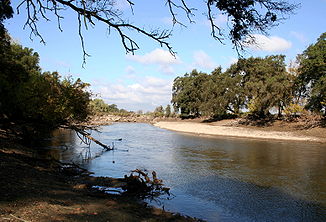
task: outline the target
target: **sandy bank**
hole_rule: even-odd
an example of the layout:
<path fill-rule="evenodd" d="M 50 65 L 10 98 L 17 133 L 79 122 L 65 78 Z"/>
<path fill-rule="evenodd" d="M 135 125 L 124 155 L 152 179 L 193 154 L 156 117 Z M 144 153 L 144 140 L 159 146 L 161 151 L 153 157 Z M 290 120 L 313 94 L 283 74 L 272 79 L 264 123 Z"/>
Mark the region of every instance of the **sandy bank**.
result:
<path fill-rule="evenodd" d="M 155 126 L 166 129 L 180 132 L 197 134 L 198 135 L 228 136 L 233 137 L 238 137 L 260 139 L 270 139 L 281 140 L 304 141 L 319 142 L 326 143 L 326 137 L 322 138 L 320 137 L 308 136 L 303 133 L 297 132 L 279 131 L 263 130 L 255 129 L 247 127 L 235 126 L 229 126 L 214 124 L 216 125 L 206 123 L 190 122 L 183 121 L 177 122 L 166 122 L 162 121 L 154 124 Z"/>

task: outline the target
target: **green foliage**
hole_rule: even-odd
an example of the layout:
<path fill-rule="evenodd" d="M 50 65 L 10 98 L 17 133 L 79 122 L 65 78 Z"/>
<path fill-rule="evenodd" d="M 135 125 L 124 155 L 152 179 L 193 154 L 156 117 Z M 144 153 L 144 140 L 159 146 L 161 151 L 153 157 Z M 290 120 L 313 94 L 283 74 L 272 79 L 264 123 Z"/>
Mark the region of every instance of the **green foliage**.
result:
<path fill-rule="evenodd" d="M 270 115 L 270 110 L 277 108 L 279 117 L 284 111 L 286 115 L 295 115 L 303 112 L 302 105 L 299 105 L 299 101 L 309 101 L 305 104 L 305 108 L 326 116 L 326 33 L 323 33 L 318 40 L 317 43 L 310 46 L 297 58 L 300 63 L 299 68 L 292 67 L 287 72 L 285 62 L 285 56 L 281 55 L 267 56 L 263 58 L 254 58 L 240 59 L 237 63 L 232 65 L 224 72 L 219 68 L 215 69 L 210 75 L 193 70 L 190 74 L 186 74 L 182 77 L 177 77 L 174 81 L 172 92 L 172 101 L 174 108 L 181 111 L 181 117 L 197 116 L 202 115 L 218 118 L 231 114 L 240 116 L 241 110 L 248 109 L 250 118 L 264 118 Z"/>
<path fill-rule="evenodd" d="M 241 108 L 244 106 L 245 97 L 244 96 L 244 90 L 242 86 L 242 76 L 237 73 L 233 70 L 235 66 L 233 64 L 227 71 L 223 73 L 220 67 L 214 70 L 207 80 L 204 86 L 202 93 L 203 102 L 201 108 L 203 114 L 216 117 L 221 116 L 225 116 L 229 112 L 230 112 L 239 116 Z"/>
<path fill-rule="evenodd" d="M 6 113 L 12 116 L 17 116 L 21 114 L 20 104 L 18 101 L 19 93 L 25 84 L 31 80 L 32 76 L 37 75 L 40 71 L 40 67 L 38 66 L 39 58 L 38 54 L 34 53 L 32 49 L 24 48 L 18 45 L 14 44 L 15 45 L 6 45 L 2 48 L 1 52 L 0 67 L 0 88 L 1 100 L 0 109 L 1 113 Z"/>
<path fill-rule="evenodd" d="M 92 112 L 92 113 L 97 114 L 95 113 L 109 112 L 110 110 L 110 109 L 109 105 L 105 103 L 102 99 L 93 99 L 92 101 L 91 99 L 89 106 L 90 104 L 90 108 Z M 113 111 L 117 111 L 119 110 L 115 110 Z"/>
<path fill-rule="evenodd" d="M 165 111 L 164 116 L 167 117 L 171 117 L 172 115 L 171 110 L 171 106 L 168 104 L 165 109 Z"/>
<path fill-rule="evenodd" d="M 154 117 L 163 117 L 164 115 L 164 110 L 163 106 L 159 106 L 157 107 L 156 107 L 153 114 L 154 114 Z"/>
<path fill-rule="evenodd" d="M 286 107 L 285 106 L 284 112 L 286 115 L 286 116 L 290 117 L 294 117 L 298 115 L 299 114 L 303 113 L 304 109 L 304 107 L 299 104 L 291 103 Z"/>
<path fill-rule="evenodd" d="M 210 75 L 203 73 L 199 73 L 195 70 L 190 74 L 186 74 L 182 77 L 178 77 L 174 80 L 172 98 L 172 103 L 176 108 L 181 110 L 181 116 L 186 117 L 190 115 L 198 116 L 203 115 L 216 118 L 226 116 L 230 114 L 235 115 L 240 115 L 242 110 L 246 108 L 250 110 L 252 116 L 256 118 L 264 118 L 269 114 L 269 110 L 273 107 L 278 107 L 280 114 L 284 108 L 292 99 L 293 76 L 286 72 L 284 60 L 284 56 L 279 55 L 277 56 L 270 56 L 263 58 L 256 58 L 240 59 L 237 63 L 232 65 L 224 73 L 220 67 L 214 70 Z"/>
<path fill-rule="evenodd" d="M 316 43 L 309 46 L 302 54 L 297 57 L 300 63 L 298 80 L 297 81 L 298 89 L 303 91 L 304 96 L 309 100 L 306 106 L 309 110 L 326 115 L 326 58 L 326 33 L 323 33 L 318 39 Z"/>
<path fill-rule="evenodd" d="M 75 81 L 71 78 L 64 78 L 62 81 L 60 75 L 56 72 L 45 72 L 45 73 L 34 75 L 28 82 L 24 83 L 18 91 L 18 101 L 21 105 L 21 110 L 23 110 L 24 116 L 35 121 L 40 121 L 54 126 L 68 122 L 75 121 L 85 121 L 88 114 L 88 105 L 90 94 L 84 91 L 88 84 L 84 83 L 79 79 Z"/>
<path fill-rule="evenodd" d="M 252 58 L 238 60 L 238 72 L 243 73 L 244 88 L 248 101 L 248 108 L 253 115 L 259 117 L 265 117 L 269 114 L 269 110 L 273 107 L 277 107 L 281 110 L 290 102 L 292 93 L 291 89 L 293 84 L 291 77 L 286 71 L 286 66 L 284 62 L 285 56 L 281 55 L 275 56 L 268 56 L 264 58 Z"/>
<path fill-rule="evenodd" d="M 11 1 L 9 0 L 1 0 L 0 3 L 0 36 L 1 42 L 5 37 L 6 31 L 4 26 L 3 23 L 4 20 L 7 19 L 11 18 L 13 15 L 13 10 L 11 6 Z"/>
<path fill-rule="evenodd" d="M 23 47 L 17 44 L 7 45 L 7 48 L 2 47 L 0 63 L 0 91 L 1 95 L 0 106 L 0 114 L 4 114 L 11 119 L 18 120 L 23 120 L 45 124 L 51 127 L 55 127 L 61 124 L 73 121 L 83 121 L 87 118 L 90 93 L 84 90 L 88 87 L 88 84 L 84 83 L 78 78 L 75 82 L 71 77 L 62 79 L 57 72 L 46 72 L 42 73 L 39 64 L 39 55 L 31 49 Z"/>
<path fill-rule="evenodd" d="M 185 115 L 185 116 L 189 115 L 198 116 L 200 115 L 200 108 L 202 101 L 201 93 L 204 89 L 204 83 L 207 79 L 208 75 L 205 73 L 199 72 L 196 70 L 194 70 L 189 74 L 186 73 L 184 77 L 177 77 L 174 81 L 172 92 L 172 103 L 175 109 L 178 110 L 180 109 L 181 115 Z"/>
<path fill-rule="evenodd" d="M 92 114 L 96 115 L 101 114 L 106 114 L 104 113 L 110 114 L 127 116 L 130 115 L 130 111 L 129 113 L 128 111 L 123 109 L 119 109 L 116 104 L 110 104 L 112 105 L 106 104 L 102 99 L 98 99 L 98 98 L 90 101 L 89 107 Z"/>

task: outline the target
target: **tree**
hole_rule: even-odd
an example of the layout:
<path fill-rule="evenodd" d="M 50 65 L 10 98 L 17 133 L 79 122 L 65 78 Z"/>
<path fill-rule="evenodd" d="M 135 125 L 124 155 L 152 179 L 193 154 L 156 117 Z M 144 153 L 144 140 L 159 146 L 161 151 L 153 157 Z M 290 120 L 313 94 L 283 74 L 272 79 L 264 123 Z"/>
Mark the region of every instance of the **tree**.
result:
<path fill-rule="evenodd" d="M 208 75 L 205 73 L 199 72 L 196 70 L 192 70 L 191 74 L 186 73 L 183 77 L 177 77 L 174 81 L 172 91 L 172 103 L 176 110 L 180 109 L 181 115 L 185 117 L 191 115 L 196 117 L 200 116 L 201 107 L 203 99 L 201 95 L 204 88 L 204 83 L 208 80 Z"/>
<path fill-rule="evenodd" d="M 236 115 L 240 114 L 242 109 L 246 107 L 245 106 L 247 101 L 247 92 L 245 91 L 244 84 L 245 82 L 243 78 L 243 73 L 239 72 L 236 72 L 237 68 L 237 64 L 232 64 L 226 71 L 225 73 L 227 77 L 225 85 L 227 88 L 227 92 L 226 96 L 229 103 L 227 110 Z"/>
<path fill-rule="evenodd" d="M 170 104 L 168 104 L 165 109 L 165 114 L 164 112 L 165 116 L 166 117 L 170 117 L 171 115 L 171 108 Z"/>
<path fill-rule="evenodd" d="M 219 116 L 225 116 L 228 112 L 239 116 L 241 108 L 244 106 L 245 99 L 244 90 L 242 84 L 242 76 L 235 72 L 233 72 L 234 65 L 232 65 L 226 72 L 222 73 L 221 67 L 214 70 L 205 83 L 204 88 L 202 92 L 203 102 L 201 106 L 201 110 L 205 115 L 218 117 Z"/>
<path fill-rule="evenodd" d="M 39 60 L 39 55 L 31 49 L 21 47 L 21 46 L 16 44 L 10 45 L 9 41 L 8 39 L 8 44 L 3 44 L 1 48 L 0 69 L 0 92 L 1 96 L 0 105 L 0 113 L 3 113 L 10 117 L 16 117 L 21 115 L 23 111 L 19 109 L 20 104 L 17 101 L 19 97 L 19 91 L 27 82 L 31 81 L 32 76 L 36 75 L 40 72 L 40 68 L 38 64 Z"/>
<path fill-rule="evenodd" d="M 308 104 L 305 106 L 312 111 L 326 115 L 326 31 L 318 39 L 316 43 L 311 45 L 298 57 L 299 62 L 299 66 L 298 73 L 299 71 L 297 86 L 298 84 L 298 90 L 303 91 L 304 96 L 308 99 Z"/>
<path fill-rule="evenodd" d="M 199 93 L 201 93 L 202 102 L 200 106 L 200 109 L 204 115 L 209 116 L 218 116 L 225 115 L 227 111 L 227 107 L 229 102 L 225 98 L 225 94 L 227 90 L 227 86 L 225 86 L 225 81 L 226 77 L 222 72 L 222 70 L 220 66 L 219 68 L 215 69 L 212 73 L 206 80 L 203 85 L 203 90 Z"/>
<path fill-rule="evenodd" d="M 118 108 L 116 104 L 112 104 L 110 105 L 104 102 L 104 100 L 96 98 L 91 101 L 90 102 L 90 108 L 92 113 L 95 114 L 107 113 L 116 114 L 128 113 L 128 111 L 121 109 Z"/>
<path fill-rule="evenodd" d="M 90 108 L 92 112 L 92 113 L 96 114 L 97 113 L 108 112 L 109 108 L 109 105 L 107 104 L 101 99 L 96 98 L 96 99 L 91 100 L 89 106 L 90 104 Z"/>
<path fill-rule="evenodd" d="M 23 47 L 17 44 L 10 44 L 3 50 L 1 50 L 0 65 L 0 116 L 6 116 L 11 120 L 25 121 L 33 123 L 39 123 L 47 125 L 50 128 L 75 121 L 85 121 L 88 114 L 88 106 L 90 94 L 85 89 L 90 85 L 82 82 L 79 78 L 75 81 L 70 77 L 62 79 L 57 72 L 46 72 L 42 73 L 39 64 L 39 55 L 31 49 Z"/>
<path fill-rule="evenodd" d="M 167 41 L 171 34 L 171 30 L 161 30 L 157 29 L 148 31 L 138 26 L 124 18 L 123 13 L 117 6 L 114 0 L 20 0 L 18 7 L 18 13 L 23 7 L 27 12 L 27 17 L 25 26 L 29 27 L 32 34 L 39 37 L 43 43 L 44 40 L 38 30 L 38 22 L 42 19 L 48 21 L 50 16 L 56 16 L 59 29 L 61 30 L 62 11 L 68 9 L 76 13 L 78 21 L 79 33 L 84 54 L 84 58 L 88 55 L 85 50 L 82 32 L 82 27 L 86 28 L 95 26 L 96 22 L 103 23 L 109 28 L 117 32 L 126 51 L 131 53 L 140 48 L 128 31 L 135 31 L 152 39 L 168 49 L 172 53 L 174 53 L 171 46 Z M 211 36 L 221 42 L 227 37 L 230 38 L 236 49 L 242 49 L 244 42 L 254 34 L 258 32 L 265 33 L 272 27 L 278 24 L 279 21 L 285 19 L 285 16 L 293 12 L 299 5 L 291 4 L 284 0 L 209 0 L 202 3 L 206 10 L 200 10 L 200 13 L 206 14 L 211 26 Z M 185 25 L 177 15 L 182 13 L 185 14 L 190 23 L 192 23 L 197 9 L 191 6 L 191 3 L 185 0 L 166 0 L 167 9 L 171 14 L 173 24 Z M 227 14 L 230 28 L 228 33 L 224 33 L 215 21 L 216 14 Z M 134 0 L 120 0 L 128 3 L 133 13 Z M 11 0 L 3 0 L 7 2 Z"/>
<path fill-rule="evenodd" d="M 162 105 L 157 107 L 156 107 L 154 111 L 154 117 L 163 117 L 164 115 L 164 109 Z"/>
<path fill-rule="evenodd" d="M 292 89 L 292 83 L 290 75 L 286 71 L 284 60 L 286 56 L 280 55 L 274 56 L 267 56 L 264 58 L 256 58 L 240 59 L 237 64 L 238 68 L 237 72 L 243 74 L 244 87 L 248 101 L 247 105 L 254 117 L 263 118 L 268 115 L 271 108 L 276 106 L 281 110 L 291 101 Z"/>
<path fill-rule="evenodd" d="M 10 0 L 4 0 L 0 1 L 0 36 L 1 42 L 5 36 L 6 31 L 4 26 L 3 23 L 4 20 L 7 19 L 11 18 L 13 14 L 13 10 L 12 9 Z"/>

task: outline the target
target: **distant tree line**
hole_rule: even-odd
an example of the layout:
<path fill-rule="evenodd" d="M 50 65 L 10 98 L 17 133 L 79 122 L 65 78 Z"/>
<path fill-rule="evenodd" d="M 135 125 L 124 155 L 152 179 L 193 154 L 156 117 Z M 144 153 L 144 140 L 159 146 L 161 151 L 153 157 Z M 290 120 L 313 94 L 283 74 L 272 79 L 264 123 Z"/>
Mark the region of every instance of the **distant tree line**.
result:
<path fill-rule="evenodd" d="M 194 70 L 181 77 L 177 77 L 174 81 L 172 92 L 172 103 L 175 109 L 180 111 L 182 117 L 187 117 L 192 116 L 197 117 L 201 116 L 220 117 L 228 115 L 238 116 L 243 112 L 248 112 L 251 117 L 258 118 L 264 118 L 270 115 L 271 108 L 280 116 L 284 114 L 291 115 L 296 115 L 306 110 L 326 117 L 326 33 L 323 33 L 318 39 L 316 43 L 311 45 L 301 54 L 297 56 L 297 65 L 287 69 L 285 62 L 285 56 L 281 55 L 266 56 L 265 58 L 240 58 L 237 63 L 230 66 L 224 73 L 220 66 L 214 70 L 209 74 Z"/>
<path fill-rule="evenodd" d="M 156 117 L 176 117 L 176 113 L 175 112 L 171 110 L 171 106 L 169 103 L 165 108 L 161 105 L 155 108 L 154 112 L 150 114 L 153 116 Z"/>
<path fill-rule="evenodd" d="M 112 104 L 110 105 L 106 103 L 101 99 L 96 98 L 96 99 L 91 100 L 89 105 L 90 111 L 93 115 L 104 114 L 114 114 L 118 115 L 125 114 L 130 114 L 130 112 L 124 109 L 119 109 L 116 104 Z"/>

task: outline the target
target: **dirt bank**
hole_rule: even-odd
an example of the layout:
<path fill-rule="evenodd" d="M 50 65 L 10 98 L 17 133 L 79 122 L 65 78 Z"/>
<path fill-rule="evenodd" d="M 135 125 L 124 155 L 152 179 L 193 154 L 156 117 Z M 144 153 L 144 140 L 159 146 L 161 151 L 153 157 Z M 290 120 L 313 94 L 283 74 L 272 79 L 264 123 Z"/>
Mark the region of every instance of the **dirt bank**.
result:
<path fill-rule="evenodd" d="M 238 137 L 260 139 L 292 140 L 301 141 L 306 141 L 319 142 L 326 143 L 326 129 L 317 127 L 309 129 L 304 128 L 299 126 L 295 123 L 288 123 L 281 121 L 277 121 L 272 124 L 268 126 L 263 127 L 251 126 L 246 126 L 242 124 L 239 124 L 239 120 L 223 120 L 209 123 L 205 123 L 197 121 L 161 121 L 154 124 L 156 126 L 166 129 L 180 132 L 191 133 L 198 135 L 226 136 L 234 137 Z"/>
<path fill-rule="evenodd" d="M 114 122 L 136 122 L 149 123 L 153 122 L 154 118 L 155 117 L 143 115 L 137 115 L 135 114 L 127 116 L 122 116 L 106 114 L 104 115 L 100 115 L 90 116 L 88 121 L 85 123 L 88 125 L 108 125 Z"/>
<path fill-rule="evenodd" d="M 110 195 L 99 192 L 89 188 L 80 178 L 81 176 L 66 170 L 62 172 L 62 168 L 58 167 L 58 163 L 54 161 L 35 158 L 35 152 L 34 150 L 0 138 L 0 221 L 71 221 L 115 221 L 119 222 L 124 221 L 196 221 L 193 219 L 173 214 L 156 208 L 152 208 L 130 197 L 124 197 L 116 195 Z M 110 183 L 114 183 L 116 179 L 110 179 L 106 180 Z"/>

